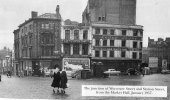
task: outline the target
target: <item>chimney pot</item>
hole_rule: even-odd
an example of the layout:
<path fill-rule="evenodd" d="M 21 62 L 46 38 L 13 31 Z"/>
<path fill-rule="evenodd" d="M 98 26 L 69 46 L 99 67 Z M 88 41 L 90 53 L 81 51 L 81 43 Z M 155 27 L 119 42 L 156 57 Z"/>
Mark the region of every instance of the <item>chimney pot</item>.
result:
<path fill-rule="evenodd" d="M 32 11 L 31 14 L 32 18 L 36 18 L 38 16 L 38 12 Z"/>

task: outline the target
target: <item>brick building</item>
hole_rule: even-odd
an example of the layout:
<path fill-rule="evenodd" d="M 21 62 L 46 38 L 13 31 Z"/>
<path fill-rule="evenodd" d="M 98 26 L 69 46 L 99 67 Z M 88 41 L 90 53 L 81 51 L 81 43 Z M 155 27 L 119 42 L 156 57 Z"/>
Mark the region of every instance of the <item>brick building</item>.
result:
<path fill-rule="evenodd" d="M 66 62 L 75 66 L 80 66 L 85 69 L 90 69 L 90 57 L 89 59 L 91 52 L 91 37 L 90 26 L 86 26 L 80 23 L 75 22 L 68 20 L 67 19 L 64 23 L 63 27 L 62 25 L 61 41 L 62 39 L 61 47 L 61 51 L 63 54 L 63 66 L 66 70 Z"/>
<path fill-rule="evenodd" d="M 167 69 L 170 69 L 170 38 L 166 38 L 165 40 L 161 38 L 157 38 L 159 39 L 156 41 L 153 39 L 148 38 L 148 45 L 147 50 L 148 54 L 145 58 L 149 59 L 147 58 L 152 57 L 157 57 L 158 59 L 158 72 L 160 72 L 163 66 L 162 65 L 162 61 L 165 60 L 167 61 Z M 147 61 L 148 63 L 150 62 L 148 61 Z"/>
<path fill-rule="evenodd" d="M 61 44 L 60 46 L 61 38 L 60 40 L 61 30 L 61 16 L 59 12 L 59 6 L 57 5 L 55 13 L 46 13 L 38 16 L 38 12 L 33 11 L 31 14 L 32 17 L 25 21 L 24 23 L 20 24 L 18 29 L 14 31 L 14 35 L 15 37 L 14 41 L 15 49 L 15 67 L 17 72 L 24 71 L 26 72 L 33 71 L 32 73 L 35 75 L 39 75 L 40 74 L 40 70 L 44 68 L 44 69 L 51 68 L 55 65 L 57 65 L 61 66 L 60 56 L 58 53 L 60 52 Z"/>
<path fill-rule="evenodd" d="M 137 70 L 140 63 L 141 65 L 142 59 L 142 54 L 143 34 L 143 26 L 139 25 L 136 25 L 136 0 L 89 0 L 85 10 L 84 11 L 82 15 L 83 19 L 82 18 L 83 23 L 88 24 L 90 24 L 92 36 L 92 62 L 100 62 L 104 65 L 101 66 L 101 70 L 106 70 L 110 68 L 117 69 L 115 70 L 125 71 L 129 68 L 137 68 Z"/>

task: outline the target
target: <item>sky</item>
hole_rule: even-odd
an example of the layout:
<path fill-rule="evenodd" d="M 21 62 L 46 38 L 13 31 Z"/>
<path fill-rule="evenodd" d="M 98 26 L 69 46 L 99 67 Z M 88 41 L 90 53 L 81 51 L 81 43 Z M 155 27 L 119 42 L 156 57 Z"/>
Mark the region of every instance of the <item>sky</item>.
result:
<path fill-rule="evenodd" d="M 1 49 L 5 46 L 10 47 L 8 48 L 13 49 L 14 38 L 13 31 L 18 28 L 18 26 L 26 20 L 28 20 L 31 16 L 31 11 L 37 11 L 39 16 L 40 15 L 46 13 L 55 13 L 56 6 L 60 4 L 60 12 L 63 19 L 64 20 L 69 19 L 80 22 L 82 21 L 82 13 L 84 10 L 87 4 L 87 0 L 0 0 L 0 49 Z M 160 37 L 165 39 L 166 37 L 170 37 L 170 26 L 169 28 L 170 22 L 170 10 L 169 12 L 170 6 L 170 0 L 137 0 L 136 22 L 137 25 L 141 25 L 144 26 L 144 35 L 143 39 L 144 45 L 146 48 L 148 41 L 148 37 L 152 38 L 156 40 Z"/>

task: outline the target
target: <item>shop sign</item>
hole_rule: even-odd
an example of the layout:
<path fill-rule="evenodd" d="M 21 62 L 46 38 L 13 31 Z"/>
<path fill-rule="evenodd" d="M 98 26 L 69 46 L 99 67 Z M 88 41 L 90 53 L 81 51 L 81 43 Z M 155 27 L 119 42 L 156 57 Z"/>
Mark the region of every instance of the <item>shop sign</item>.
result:
<path fill-rule="evenodd" d="M 86 69 L 90 69 L 90 60 L 87 58 L 63 58 L 63 69 L 72 71 L 73 70 Z"/>

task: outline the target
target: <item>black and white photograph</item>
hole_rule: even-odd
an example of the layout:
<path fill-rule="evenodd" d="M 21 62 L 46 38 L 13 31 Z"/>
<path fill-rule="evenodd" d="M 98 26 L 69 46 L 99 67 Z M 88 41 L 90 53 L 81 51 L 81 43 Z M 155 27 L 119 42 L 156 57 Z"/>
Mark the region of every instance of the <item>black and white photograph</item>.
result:
<path fill-rule="evenodd" d="M 48 100 L 52 99 L 61 100 L 170 100 L 170 17 L 170 0 L 0 0 L 0 99 L 44 99 Z"/>

